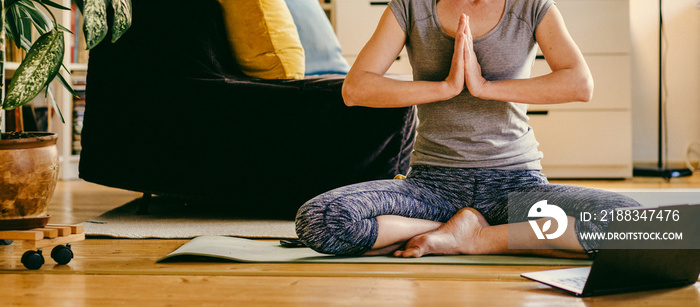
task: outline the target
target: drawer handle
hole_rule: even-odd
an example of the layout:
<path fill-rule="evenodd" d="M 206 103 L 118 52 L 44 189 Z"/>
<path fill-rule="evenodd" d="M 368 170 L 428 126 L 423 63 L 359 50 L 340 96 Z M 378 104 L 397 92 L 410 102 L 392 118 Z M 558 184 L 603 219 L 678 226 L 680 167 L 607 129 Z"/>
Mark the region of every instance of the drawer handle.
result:
<path fill-rule="evenodd" d="M 527 111 L 526 115 L 548 115 L 548 111 L 544 110 L 545 111 Z"/>
<path fill-rule="evenodd" d="M 536 55 L 536 59 L 543 60 L 545 59 L 544 55 Z"/>
<path fill-rule="evenodd" d="M 371 0 L 370 5 L 375 6 L 385 6 L 389 4 L 389 1 L 372 1 Z"/>

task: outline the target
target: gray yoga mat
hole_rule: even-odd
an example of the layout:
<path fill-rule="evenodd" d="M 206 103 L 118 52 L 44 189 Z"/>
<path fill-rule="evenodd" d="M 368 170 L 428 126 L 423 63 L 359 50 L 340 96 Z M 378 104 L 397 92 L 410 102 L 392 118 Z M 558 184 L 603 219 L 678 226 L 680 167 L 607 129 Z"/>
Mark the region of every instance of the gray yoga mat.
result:
<path fill-rule="evenodd" d="M 189 241 L 173 252 L 158 260 L 158 262 L 197 261 L 204 259 L 222 259 L 240 262 L 271 263 L 392 263 L 419 264 L 460 264 L 483 265 L 516 265 L 539 266 L 589 266 L 593 261 L 585 260 L 522 256 L 484 255 L 454 255 L 426 256 L 419 258 L 400 258 L 389 256 L 344 257 L 321 254 L 305 247 L 291 248 L 283 247 L 276 241 L 263 241 L 221 236 L 202 236 Z"/>

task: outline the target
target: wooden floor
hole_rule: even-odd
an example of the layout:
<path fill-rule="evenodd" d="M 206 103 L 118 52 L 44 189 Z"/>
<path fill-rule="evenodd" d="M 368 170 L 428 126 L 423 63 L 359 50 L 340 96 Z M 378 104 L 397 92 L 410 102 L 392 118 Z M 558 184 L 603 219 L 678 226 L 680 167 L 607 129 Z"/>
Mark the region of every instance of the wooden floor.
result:
<path fill-rule="evenodd" d="M 519 277 L 522 272 L 549 269 L 553 267 L 507 266 L 348 264 L 245 264 L 226 262 L 188 263 L 154 263 L 158 259 L 184 244 L 187 240 L 126 240 L 89 238 L 71 245 L 76 256 L 68 265 L 57 265 L 48 255 L 51 250 L 44 250 L 46 264 L 36 271 L 26 270 L 19 261 L 25 248 L 16 242 L 8 246 L 0 246 L 0 306 L 104 306 L 121 305 L 142 306 L 161 305 L 194 306 L 253 306 L 331 306 L 336 305 L 359 306 L 407 305 L 428 306 L 458 305 L 481 306 L 527 306 L 586 305 L 618 306 L 641 305 L 692 306 L 700 305 L 700 283 L 683 288 L 589 298 L 576 298 L 554 289 Z M 59 183 L 50 206 L 51 222 L 71 224 L 87 220 L 140 196 L 136 193 L 104 187 L 80 181 L 64 181 Z M 669 182 L 655 178 L 637 178 L 621 181 L 558 181 L 554 182 L 610 189 L 647 188 L 700 188 L 700 174 L 692 177 L 674 179 Z"/>

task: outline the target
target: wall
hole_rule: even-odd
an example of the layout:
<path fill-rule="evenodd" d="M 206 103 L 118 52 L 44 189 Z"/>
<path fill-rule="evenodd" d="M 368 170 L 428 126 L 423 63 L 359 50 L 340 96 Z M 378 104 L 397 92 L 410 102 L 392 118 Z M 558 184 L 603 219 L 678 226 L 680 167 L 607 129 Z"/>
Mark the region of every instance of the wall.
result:
<path fill-rule="evenodd" d="M 693 141 L 700 142 L 700 10 L 693 8 L 698 0 L 663 0 L 664 25 L 668 43 L 666 68 L 668 132 L 668 159 L 673 162 L 685 161 L 688 144 Z M 635 162 L 655 162 L 657 158 L 658 60 L 658 48 L 659 0 L 630 0 L 631 33 L 632 37 L 632 105 L 633 127 L 633 158 Z M 700 146 L 694 146 L 693 160 L 697 161 L 700 156 Z"/>

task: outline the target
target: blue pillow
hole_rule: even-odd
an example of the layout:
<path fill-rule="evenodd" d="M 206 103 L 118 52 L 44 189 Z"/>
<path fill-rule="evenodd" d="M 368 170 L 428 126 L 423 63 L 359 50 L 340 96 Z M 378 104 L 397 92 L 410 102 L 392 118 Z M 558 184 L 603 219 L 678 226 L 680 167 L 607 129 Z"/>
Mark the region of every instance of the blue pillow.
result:
<path fill-rule="evenodd" d="M 328 19 L 318 0 L 285 0 L 297 28 L 300 39 L 305 55 L 305 74 L 310 75 L 333 74 L 347 74 L 350 66 L 342 55 L 340 44 Z"/>

